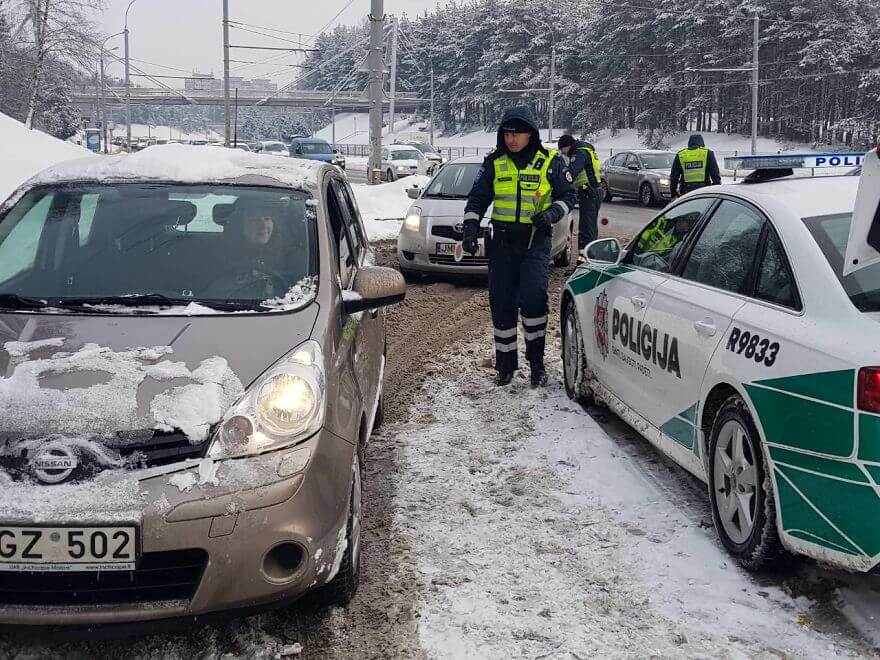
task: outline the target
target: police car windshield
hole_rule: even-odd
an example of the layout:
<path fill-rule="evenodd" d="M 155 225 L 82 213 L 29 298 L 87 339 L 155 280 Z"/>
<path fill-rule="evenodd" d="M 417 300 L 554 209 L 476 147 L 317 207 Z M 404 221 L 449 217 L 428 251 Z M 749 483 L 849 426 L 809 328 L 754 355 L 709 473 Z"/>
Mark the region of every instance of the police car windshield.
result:
<path fill-rule="evenodd" d="M 430 183 L 423 197 L 454 198 L 466 198 L 471 190 L 481 167 L 481 163 L 468 163 L 466 164 L 455 164 L 447 165 Z"/>
<path fill-rule="evenodd" d="M 674 154 L 670 153 L 661 153 L 657 154 L 640 154 L 640 157 L 646 169 L 671 169 L 673 164 Z"/>
<path fill-rule="evenodd" d="M 846 276 L 842 275 L 844 257 L 848 240 L 852 214 L 840 214 L 836 215 L 805 218 L 804 223 L 814 238 L 843 286 L 846 293 L 857 309 L 863 312 L 880 312 L 880 263 L 869 266 Z"/>

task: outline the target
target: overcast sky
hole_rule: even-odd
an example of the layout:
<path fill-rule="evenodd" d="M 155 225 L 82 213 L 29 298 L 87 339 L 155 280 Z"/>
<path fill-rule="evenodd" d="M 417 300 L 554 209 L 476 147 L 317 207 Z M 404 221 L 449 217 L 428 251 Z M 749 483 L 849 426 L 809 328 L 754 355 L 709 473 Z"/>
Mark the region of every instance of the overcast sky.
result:
<path fill-rule="evenodd" d="M 193 70 L 223 76 L 222 35 L 222 0 L 138 0 L 129 11 L 130 48 L 133 64 L 147 73 L 169 75 L 182 75 Z M 348 5 L 349 0 L 230 0 L 230 20 L 294 33 L 315 34 L 328 24 L 338 12 Z M 247 77 L 270 77 L 281 85 L 295 77 L 297 69 L 281 65 L 300 61 L 298 56 L 279 52 L 252 50 L 232 50 L 231 59 L 253 62 L 273 57 L 274 64 L 258 65 L 232 63 L 232 74 Z M 446 0 L 385 0 L 385 13 L 417 15 L 440 4 Z M 130 0 L 107 0 L 108 8 L 100 18 L 107 36 L 122 30 L 125 10 Z M 285 47 L 293 44 L 233 28 L 230 32 L 231 44 Z M 370 0 L 354 0 L 333 24 L 357 24 L 369 14 Z M 110 40 L 108 48 L 119 45 L 118 56 L 123 54 L 122 37 Z M 299 36 L 272 32 L 282 39 L 299 40 Z M 117 65 L 110 70 L 116 75 L 122 76 L 123 66 Z M 182 86 L 182 81 L 169 79 L 162 82 L 174 86 Z M 133 83 L 152 84 L 142 78 L 134 78 Z M 164 65 L 181 71 L 155 66 Z"/>

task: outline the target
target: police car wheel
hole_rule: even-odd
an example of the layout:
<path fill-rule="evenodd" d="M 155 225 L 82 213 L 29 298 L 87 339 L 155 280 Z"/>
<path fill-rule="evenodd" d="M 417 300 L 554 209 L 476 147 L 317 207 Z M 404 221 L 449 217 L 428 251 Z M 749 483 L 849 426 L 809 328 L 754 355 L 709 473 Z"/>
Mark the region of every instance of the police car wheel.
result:
<path fill-rule="evenodd" d="M 655 198 L 653 190 L 649 183 L 643 183 L 640 189 L 639 196 L 640 201 L 643 206 L 650 207 L 655 205 Z"/>
<path fill-rule="evenodd" d="M 586 382 L 587 362 L 579 323 L 574 302 L 570 300 L 564 308 L 562 321 L 563 367 L 565 389 L 569 398 L 575 401 L 584 402 L 589 398 L 589 390 Z"/>
<path fill-rule="evenodd" d="M 714 524 L 721 541 L 729 553 L 735 557 L 744 568 L 756 570 L 772 565 L 783 553 L 776 526 L 776 511 L 771 479 L 766 470 L 758 432 L 744 401 L 738 396 L 731 396 L 721 406 L 713 422 L 709 447 L 709 489 Z"/>

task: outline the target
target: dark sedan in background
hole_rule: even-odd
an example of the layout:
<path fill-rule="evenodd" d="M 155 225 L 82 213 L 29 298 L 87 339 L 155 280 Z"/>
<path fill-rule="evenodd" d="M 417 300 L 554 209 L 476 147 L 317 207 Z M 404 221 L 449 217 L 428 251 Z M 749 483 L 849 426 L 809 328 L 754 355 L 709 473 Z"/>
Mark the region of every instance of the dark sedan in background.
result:
<path fill-rule="evenodd" d="M 646 206 L 653 206 L 670 199 L 670 175 L 675 156 L 675 152 L 651 150 L 634 150 L 617 153 L 604 162 L 601 168 L 601 184 L 605 191 L 605 202 L 615 197 L 636 199 Z"/>

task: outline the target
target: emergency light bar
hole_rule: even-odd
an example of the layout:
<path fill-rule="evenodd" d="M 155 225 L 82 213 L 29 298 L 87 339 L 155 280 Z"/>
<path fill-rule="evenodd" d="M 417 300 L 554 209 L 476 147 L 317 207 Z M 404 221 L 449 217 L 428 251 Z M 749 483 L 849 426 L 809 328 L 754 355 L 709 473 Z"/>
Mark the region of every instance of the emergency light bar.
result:
<path fill-rule="evenodd" d="M 865 155 L 861 153 L 810 153 L 808 154 L 749 155 L 737 156 L 729 156 L 724 158 L 725 169 L 732 170 L 781 170 L 804 169 L 817 169 L 861 166 Z"/>

